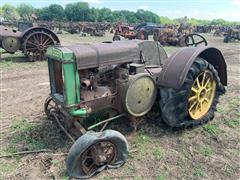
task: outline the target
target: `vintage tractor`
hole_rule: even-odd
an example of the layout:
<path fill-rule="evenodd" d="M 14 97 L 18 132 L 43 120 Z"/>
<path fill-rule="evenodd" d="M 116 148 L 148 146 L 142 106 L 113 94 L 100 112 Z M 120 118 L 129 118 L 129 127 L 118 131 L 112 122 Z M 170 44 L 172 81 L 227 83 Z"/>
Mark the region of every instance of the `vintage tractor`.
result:
<path fill-rule="evenodd" d="M 240 29 L 234 29 L 230 28 L 225 35 L 224 40 L 225 43 L 231 42 L 238 41 L 240 40 Z"/>
<path fill-rule="evenodd" d="M 0 48 L 2 48 L 8 53 L 12 53 L 12 54 L 20 50 L 21 51 L 28 57 L 30 61 L 43 60 L 46 52 L 46 49 L 50 46 L 56 45 L 60 44 L 60 41 L 56 34 L 50 30 L 44 27 L 32 27 L 28 28 L 22 32 L 14 29 L 3 26 L 0 26 Z"/>
<path fill-rule="evenodd" d="M 48 62 L 51 92 L 44 105 L 45 112 L 48 117 L 54 119 L 60 127 L 74 143 L 70 150 L 67 160 L 67 170 L 70 177 L 81 178 L 89 178 L 108 168 L 117 168 L 121 166 L 126 162 L 129 150 L 127 141 L 123 135 L 114 130 L 104 130 L 111 125 L 109 122 L 115 121 L 119 118 L 125 116 L 127 119 L 136 121 L 145 115 L 152 112 L 153 107 L 158 107 L 160 117 L 158 121 L 162 120 L 171 127 L 182 128 L 200 125 L 213 119 L 216 108 L 220 95 L 224 94 L 227 83 L 227 77 L 226 64 L 223 55 L 217 48 L 206 46 L 182 48 L 168 57 L 166 53 L 159 42 L 136 40 L 130 41 L 117 41 L 92 44 L 82 44 L 67 46 L 51 47 L 47 49 Z M 107 116 L 95 122 L 90 122 L 89 116 L 104 110 L 108 112 Z"/>
<path fill-rule="evenodd" d="M 154 30 L 153 37 L 154 41 L 157 41 L 161 43 L 161 45 L 180 46 L 180 47 L 189 46 L 196 46 L 200 44 L 204 44 L 206 47 L 207 43 L 206 39 L 202 36 L 198 34 L 194 33 L 190 33 L 186 32 L 183 33 L 178 31 L 176 28 L 172 27 L 165 27 L 163 28 L 155 28 Z"/>
<path fill-rule="evenodd" d="M 115 32 L 113 37 L 113 41 L 118 41 L 122 39 L 123 38 L 131 40 L 134 39 L 148 40 L 148 35 L 147 31 L 146 31 L 143 29 L 135 29 L 135 27 L 134 26 L 126 25 L 125 25 L 121 23 L 117 23 L 115 28 Z"/>

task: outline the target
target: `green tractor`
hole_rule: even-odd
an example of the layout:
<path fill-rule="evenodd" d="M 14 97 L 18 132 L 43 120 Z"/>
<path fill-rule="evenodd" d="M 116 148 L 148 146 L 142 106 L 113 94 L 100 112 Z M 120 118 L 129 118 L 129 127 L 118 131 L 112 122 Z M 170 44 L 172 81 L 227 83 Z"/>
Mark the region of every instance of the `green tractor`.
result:
<path fill-rule="evenodd" d="M 226 64 L 223 55 L 217 48 L 208 46 L 182 48 L 168 57 L 166 53 L 159 42 L 138 40 L 122 41 L 107 42 L 92 44 L 81 44 L 69 46 L 50 47 L 47 50 L 49 73 L 51 92 L 44 105 L 45 111 L 48 117 L 56 120 L 59 126 L 74 143 L 71 148 L 67 160 L 67 170 L 70 177 L 79 178 L 90 178 L 107 168 L 117 168 L 123 165 L 127 161 L 129 147 L 126 138 L 120 133 L 114 130 L 105 130 L 108 124 L 113 121 L 117 121 L 121 117 L 125 116 L 129 119 L 137 119 L 149 113 L 155 104 L 159 104 L 159 113 L 161 118 L 168 126 L 179 128 L 190 127 L 200 125 L 213 119 L 216 108 L 220 95 L 224 94 L 227 83 L 227 77 Z M 108 117 L 92 124 L 85 123 L 89 116 L 103 110 L 108 110 Z"/>

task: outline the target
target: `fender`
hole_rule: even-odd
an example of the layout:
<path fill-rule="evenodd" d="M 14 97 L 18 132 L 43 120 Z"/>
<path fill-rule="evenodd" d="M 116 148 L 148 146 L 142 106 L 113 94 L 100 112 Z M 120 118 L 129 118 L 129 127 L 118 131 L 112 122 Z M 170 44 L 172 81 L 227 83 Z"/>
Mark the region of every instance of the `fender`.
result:
<path fill-rule="evenodd" d="M 176 89 L 180 89 L 183 84 L 188 72 L 194 61 L 197 57 L 200 57 L 204 59 L 214 66 L 214 67 L 218 72 L 219 77 L 221 82 L 224 86 L 227 86 L 227 66 L 223 56 L 220 50 L 214 47 L 207 46 L 204 46 L 200 47 L 188 47 L 182 48 L 174 53 L 167 59 L 166 59 L 164 65 L 163 63 L 163 68 L 159 75 L 157 82 L 157 84 L 161 86 L 168 87 Z"/>
<path fill-rule="evenodd" d="M 37 26 L 29 28 L 22 32 L 21 37 L 22 37 L 26 36 L 29 32 L 34 30 L 43 31 L 48 33 L 51 34 L 55 41 L 59 44 L 60 44 L 60 41 L 57 35 L 52 31 L 44 27 Z"/>

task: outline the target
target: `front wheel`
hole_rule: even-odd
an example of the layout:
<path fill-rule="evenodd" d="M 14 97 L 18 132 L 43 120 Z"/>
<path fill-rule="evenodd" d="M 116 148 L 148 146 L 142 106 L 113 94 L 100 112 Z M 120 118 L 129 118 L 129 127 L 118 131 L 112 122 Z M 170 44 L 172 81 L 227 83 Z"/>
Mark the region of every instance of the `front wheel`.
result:
<path fill-rule="evenodd" d="M 121 166 L 126 162 L 128 155 L 128 144 L 126 138 L 120 133 L 116 131 L 112 130 L 106 130 L 106 131 L 95 133 L 97 132 L 88 132 L 82 136 L 74 143 L 69 152 L 67 160 L 67 168 L 69 176 L 74 178 L 83 179 L 90 178 L 96 175 L 105 169 L 117 168 Z"/>
<path fill-rule="evenodd" d="M 216 110 L 216 106 L 218 102 L 219 96 L 225 92 L 225 88 L 221 83 L 217 72 L 214 67 L 202 58 L 197 58 L 192 65 L 188 73 L 184 83 L 180 89 L 167 88 L 163 87 L 160 88 L 160 100 L 161 116 L 165 123 L 172 127 L 183 127 L 194 126 L 199 125 L 205 123 L 214 118 L 214 113 Z"/>

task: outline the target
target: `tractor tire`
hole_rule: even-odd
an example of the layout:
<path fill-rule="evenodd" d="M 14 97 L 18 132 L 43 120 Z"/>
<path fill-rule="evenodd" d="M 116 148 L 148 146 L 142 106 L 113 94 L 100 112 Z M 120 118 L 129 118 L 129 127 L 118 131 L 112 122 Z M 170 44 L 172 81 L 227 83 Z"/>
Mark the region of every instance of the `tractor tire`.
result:
<path fill-rule="evenodd" d="M 102 132 L 88 132 L 77 139 L 77 140 L 72 146 L 69 152 L 67 159 L 67 167 L 68 175 L 72 178 L 83 179 L 90 178 L 96 175 L 105 169 L 114 169 L 122 166 L 126 162 L 128 155 L 128 144 L 126 138 L 120 133 L 116 131 L 112 130 L 106 130 Z M 105 158 L 104 162 L 99 162 L 104 155 L 104 159 Z M 103 149 L 109 146 L 111 149 Z M 103 146 L 105 142 L 105 147 Z M 109 150 L 111 152 L 109 155 Z M 103 154 L 107 152 L 108 154 Z"/>
<path fill-rule="evenodd" d="M 164 87 L 159 87 L 160 99 L 160 112 L 161 118 L 165 123 L 171 127 L 178 128 L 184 128 L 196 126 L 201 124 L 206 123 L 214 118 L 214 113 L 216 110 L 216 106 L 219 100 L 219 96 L 225 93 L 225 89 L 221 82 L 219 78 L 218 73 L 214 67 L 208 62 L 201 58 L 196 58 L 189 71 L 187 75 L 184 83 L 180 89 L 176 89 Z"/>
<path fill-rule="evenodd" d="M 225 36 L 224 41 L 224 43 L 228 43 L 229 41 L 229 40 L 228 36 Z"/>
<path fill-rule="evenodd" d="M 114 35 L 113 40 L 114 41 L 120 41 L 121 39 L 122 38 L 118 35 Z"/>

